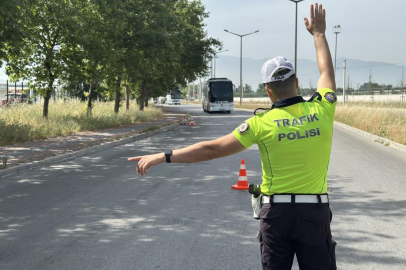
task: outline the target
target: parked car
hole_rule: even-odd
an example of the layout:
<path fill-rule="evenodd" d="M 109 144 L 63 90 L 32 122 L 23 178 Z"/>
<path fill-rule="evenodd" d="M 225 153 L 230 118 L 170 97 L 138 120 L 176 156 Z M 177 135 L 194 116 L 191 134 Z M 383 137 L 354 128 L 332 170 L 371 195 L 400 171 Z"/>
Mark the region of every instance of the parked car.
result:
<path fill-rule="evenodd" d="M 8 104 L 13 104 L 17 102 L 20 103 L 28 103 L 29 101 L 29 100 L 26 94 L 16 93 L 9 93 L 8 96 Z M 7 104 L 7 94 L 2 98 L 1 102 L 1 106 L 6 106 Z"/>
<path fill-rule="evenodd" d="M 159 97 L 158 102 L 160 104 L 165 104 L 166 102 L 166 97 Z"/>

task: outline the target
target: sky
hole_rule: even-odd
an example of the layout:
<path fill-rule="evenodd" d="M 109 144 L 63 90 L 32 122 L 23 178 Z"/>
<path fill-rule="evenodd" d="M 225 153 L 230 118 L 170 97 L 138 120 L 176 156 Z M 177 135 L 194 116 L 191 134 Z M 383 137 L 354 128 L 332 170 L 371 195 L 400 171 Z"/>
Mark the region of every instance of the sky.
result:
<path fill-rule="evenodd" d="M 327 27 L 326 34 L 333 57 L 335 50 L 335 35 L 332 28 L 336 25 L 341 25 L 342 32 L 338 35 L 337 58 L 341 57 L 367 61 L 375 61 L 393 63 L 406 63 L 406 0 L 388 0 L 384 1 L 372 0 L 325 0 L 320 2 L 326 10 L 327 18 Z M 295 47 L 295 3 L 288 0 L 201 0 L 202 4 L 206 7 L 206 11 L 210 13 L 210 18 L 205 20 L 208 36 L 219 39 L 223 44 L 223 49 L 228 51 L 218 54 L 239 57 L 240 55 L 240 37 L 224 32 L 224 28 L 238 34 L 245 34 L 259 30 L 259 33 L 243 37 L 243 57 L 258 59 L 264 59 L 282 55 L 289 59 L 294 59 Z M 316 60 L 313 38 L 307 31 L 304 25 L 304 17 L 309 17 L 311 4 L 316 2 L 306 0 L 298 4 L 298 59 Z"/>
<path fill-rule="evenodd" d="M 365 61 L 374 61 L 390 63 L 406 63 L 406 18 L 405 14 L 406 8 L 406 0 L 388 0 L 384 1 L 372 0 L 325 0 L 321 2 L 327 13 L 327 29 L 326 34 L 333 57 L 335 53 L 335 36 L 332 29 L 336 24 L 341 26 L 342 32 L 338 35 L 337 58 L 347 58 Z M 225 32 L 224 29 L 240 34 L 251 33 L 259 29 L 259 33 L 243 37 L 243 58 L 268 59 L 280 55 L 290 59 L 294 59 L 295 40 L 295 4 L 288 0 L 200 0 L 211 16 L 205 20 L 208 36 L 219 39 L 223 44 L 223 50 L 229 50 L 218 55 L 224 55 L 240 57 L 240 38 L 234 35 Z M 298 58 L 316 61 L 316 57 L 313 39 L 304 26 L 303 18 L 309 16 L 310 3 L 316 3 L 306 0 L 298 4 Z M 4 82 L 7 78 L 1 69 L 0 74 L 0 81 Z M 301 70 L 299 65 L 298 75 L 303 74 Z"/>

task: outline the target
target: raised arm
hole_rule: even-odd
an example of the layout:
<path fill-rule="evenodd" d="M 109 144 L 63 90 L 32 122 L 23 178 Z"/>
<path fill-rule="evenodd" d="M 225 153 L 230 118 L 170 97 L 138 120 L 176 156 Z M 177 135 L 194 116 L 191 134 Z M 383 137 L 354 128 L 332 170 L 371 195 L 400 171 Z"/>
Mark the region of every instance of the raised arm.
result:
<path fill-rule="evenodd" d="M 327 40 L 325 35 L 326 27 L 326 13 L 321 4 L 319 6 L 316 2 L 315 6 L 311 5 L 310 10 L 310 21 L 306 18 L 304 19 L 307 30 L 314 36 L 317 57 L 317 61 L 320 73 L 320 78 L 318 82 L 317 89 L 328 88 L 336 92 L 335 78 L 333 64 L 332 59 Z"/>
<path fill-rule="evenodd" d="M 202 142 L 180 149 L 174 150 L 171 156 L 171 163 L 192 163 L 205 161 L 217 158 L 219 158 L 238 153 L 246 149 L 235 137 L 232 133 L 214 140 Z M 137 173 L 142 175 L 147 174 L 147 169 L 153 166 L 166 162 L 164 153 L 158 153 L 158 154 L 129 158 L 128 161 L 138 161 L 137 168 Z"/>

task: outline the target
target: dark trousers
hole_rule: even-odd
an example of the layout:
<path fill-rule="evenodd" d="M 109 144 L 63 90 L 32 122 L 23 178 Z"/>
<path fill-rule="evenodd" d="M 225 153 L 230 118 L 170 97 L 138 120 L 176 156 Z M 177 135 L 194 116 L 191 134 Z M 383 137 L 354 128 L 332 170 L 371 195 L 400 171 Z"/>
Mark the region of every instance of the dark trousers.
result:
<path fill-rule="evenodd" d="M 272 204 L 264 204 L 261 209 L 260 218 L 260 229 L 258 237 L 260 243 L 262 264 L 264 270 L 290 270 L 292 266 L 295 252 L 301 270 L 336 270 L 335 247 L 336 243 L 332 239 L 330 225 L 332 215 L 328 204 L 296 203 L 274 203 Z"/>

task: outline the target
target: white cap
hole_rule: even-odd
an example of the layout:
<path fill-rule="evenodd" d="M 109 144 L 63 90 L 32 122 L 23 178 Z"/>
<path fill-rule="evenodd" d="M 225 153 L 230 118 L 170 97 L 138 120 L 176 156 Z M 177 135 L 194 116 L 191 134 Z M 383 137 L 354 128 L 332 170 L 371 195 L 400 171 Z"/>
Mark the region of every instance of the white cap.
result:
<path fill-rule="evenodd" d="M 281 56 L 278 56 L 274 58 L 269 60 L 264 63 L 261 70 L 263 83 L 266 83 L 279 81 L 283 81 L 290 77 L 291 75 L 295 74 L 295 71 L 291 63 L 285 58 Z M 286 74 L 275 76 L 273 76 L 276 72 L 281 70 L 286 70 Z"/>

